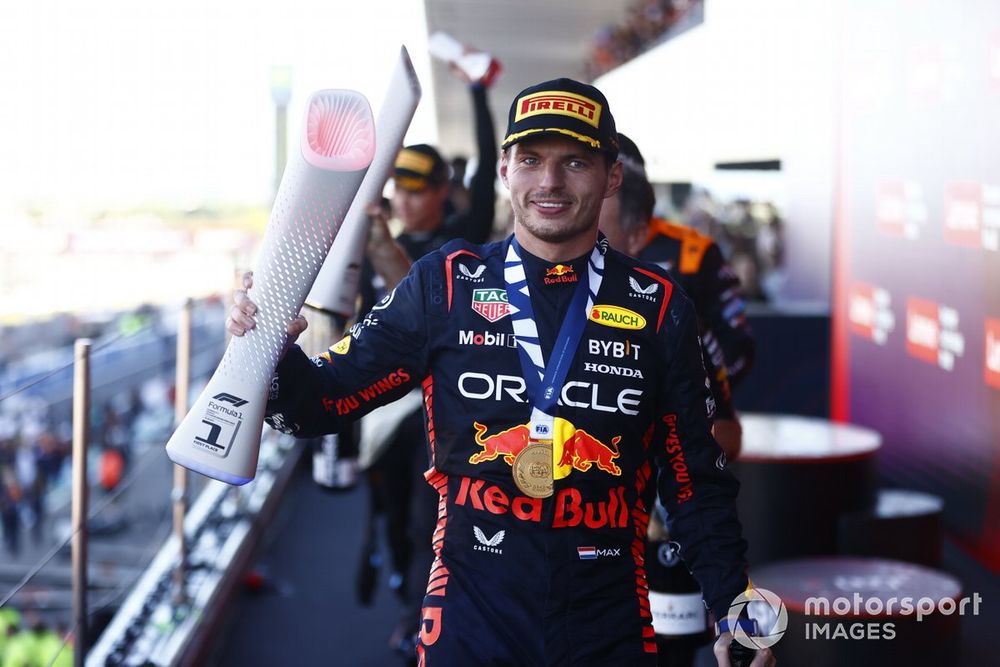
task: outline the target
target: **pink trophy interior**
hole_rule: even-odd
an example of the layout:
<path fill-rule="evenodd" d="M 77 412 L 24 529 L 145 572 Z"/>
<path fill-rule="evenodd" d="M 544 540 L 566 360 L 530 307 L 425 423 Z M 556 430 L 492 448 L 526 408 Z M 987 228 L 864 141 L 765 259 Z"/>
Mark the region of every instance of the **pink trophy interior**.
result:
<path fill-rule="evenodd" d="M 366 168 L 370 164 L 375 148 L 374 130 L 368 107 L 354 96 L 345 96 L 335 89 L 316 92 L 310 100 L 302 145 L 303 155 L 310 164 L 318 168 L 335 171 L 352 171 Z"/>

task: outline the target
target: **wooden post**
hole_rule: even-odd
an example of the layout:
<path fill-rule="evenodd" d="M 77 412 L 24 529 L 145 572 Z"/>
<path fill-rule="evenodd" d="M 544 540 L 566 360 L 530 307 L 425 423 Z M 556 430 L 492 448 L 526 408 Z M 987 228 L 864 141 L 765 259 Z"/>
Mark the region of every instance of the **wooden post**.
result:
<path fill-rule="evenodd" d="M 186 515 L 188 499 L 188 469 L 174 463 L 173 488 L 172 492 L 173 508 L 173 531 L 178 544 L 178 559 L 174 575 L 174 589 L 173 600 L 175 605 L 182 605 L 187 602 L 186 587 L 186 577 L 188 554 L 188 547 L 184 530 L 184 520 Z M 189 401 L 191 346 L 192 300 L 187 298 L 182 308 L 177 337 L 175 388 L 175 426 L 180 424 L 187 412 Z"/>
<path fill-rule="evenodd" d="M 88 586 L 87 565 L 88 561 L 87 552 L 88 537 L 87 528 L 88 496 L 89 492 L 87 474 L 87 451 L 90 427 L 90 377 L 89 362 L 91 343 L 90 339 L 78 339 L 75 344 L 73 407 L 72 486 L 72 502 L 71 519 L 73 535 L 71 548 L 72 564 L 73 608 L 76 643 L 74 651 L 74 667 L 83 667 L 88 645 L 88 619 L 87 600 Z"/>

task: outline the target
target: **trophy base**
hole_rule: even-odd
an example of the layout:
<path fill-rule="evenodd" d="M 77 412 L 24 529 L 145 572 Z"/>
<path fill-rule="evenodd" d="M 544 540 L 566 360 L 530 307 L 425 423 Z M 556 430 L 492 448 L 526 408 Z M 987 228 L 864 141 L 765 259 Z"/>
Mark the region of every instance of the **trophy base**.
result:
<path fill-rule="evenodd" d="M 231 474 L 206 465 L 193 459 L 186 457 L 168 449 L 167 452 L 168 457 L 175 463 L 184 467 L 192 471 L 228 484 L 237 486 L 241 486 L 253 480 L 255 477 L 242 477 Z"/>

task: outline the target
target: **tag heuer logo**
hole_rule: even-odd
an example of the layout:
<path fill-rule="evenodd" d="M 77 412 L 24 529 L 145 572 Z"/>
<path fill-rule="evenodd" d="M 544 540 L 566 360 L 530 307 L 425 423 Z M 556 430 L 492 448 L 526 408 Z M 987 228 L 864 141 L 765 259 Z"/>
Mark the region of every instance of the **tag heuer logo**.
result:
<path fill-rule="evenodd" d="M 477 289 L 473 290 L 472 303 L 472 309 L 490 322 L 495 322 L 509 314 L 510 309 L 505 289 Z"/>

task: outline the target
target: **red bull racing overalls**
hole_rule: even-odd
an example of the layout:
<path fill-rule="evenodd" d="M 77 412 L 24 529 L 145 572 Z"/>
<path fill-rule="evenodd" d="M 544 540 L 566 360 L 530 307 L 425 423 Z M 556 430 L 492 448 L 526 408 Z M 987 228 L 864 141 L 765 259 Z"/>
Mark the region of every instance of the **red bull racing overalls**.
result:
<path fill-rule="evenodd" d="M 656 492 L 670 513 L 672 535 L 718 618 L 747 584 L 743 541 L 734 503 L 738 486 L 710 432 L 713 400 L 706 384 L 693 305 L 662 269 L 627 257 L 601 243 L 605 272 L 556 406 L 553 439 L 553 494 L 545 498 L 528 497 L 520 492 L 511 475 L 514 458 L 528 445 L 531 410 L 512 327 L 504 279 L 504 257 L 509 240 L 481 246 L 455 241 L 415 263 L 407 278 L 329 351 L 311 360 L 294 345 L 278 367 L 269 395 L 268 422 L 274 427 L 303 437 L 327 432 L 422 385 L 430 459 L 426 479 L 439 493 L 439 519 L 431 539 L 436 556 L 427 585 L 418 651 L 426 666 L 656 665 L 656 650 L 643 563 L 649 509 Z M 524 264 L 542 349 L 548 354 L 566 310 L 575 276 L 587 272 L 587 257 L 554 265 L 524 253 Z"/>

